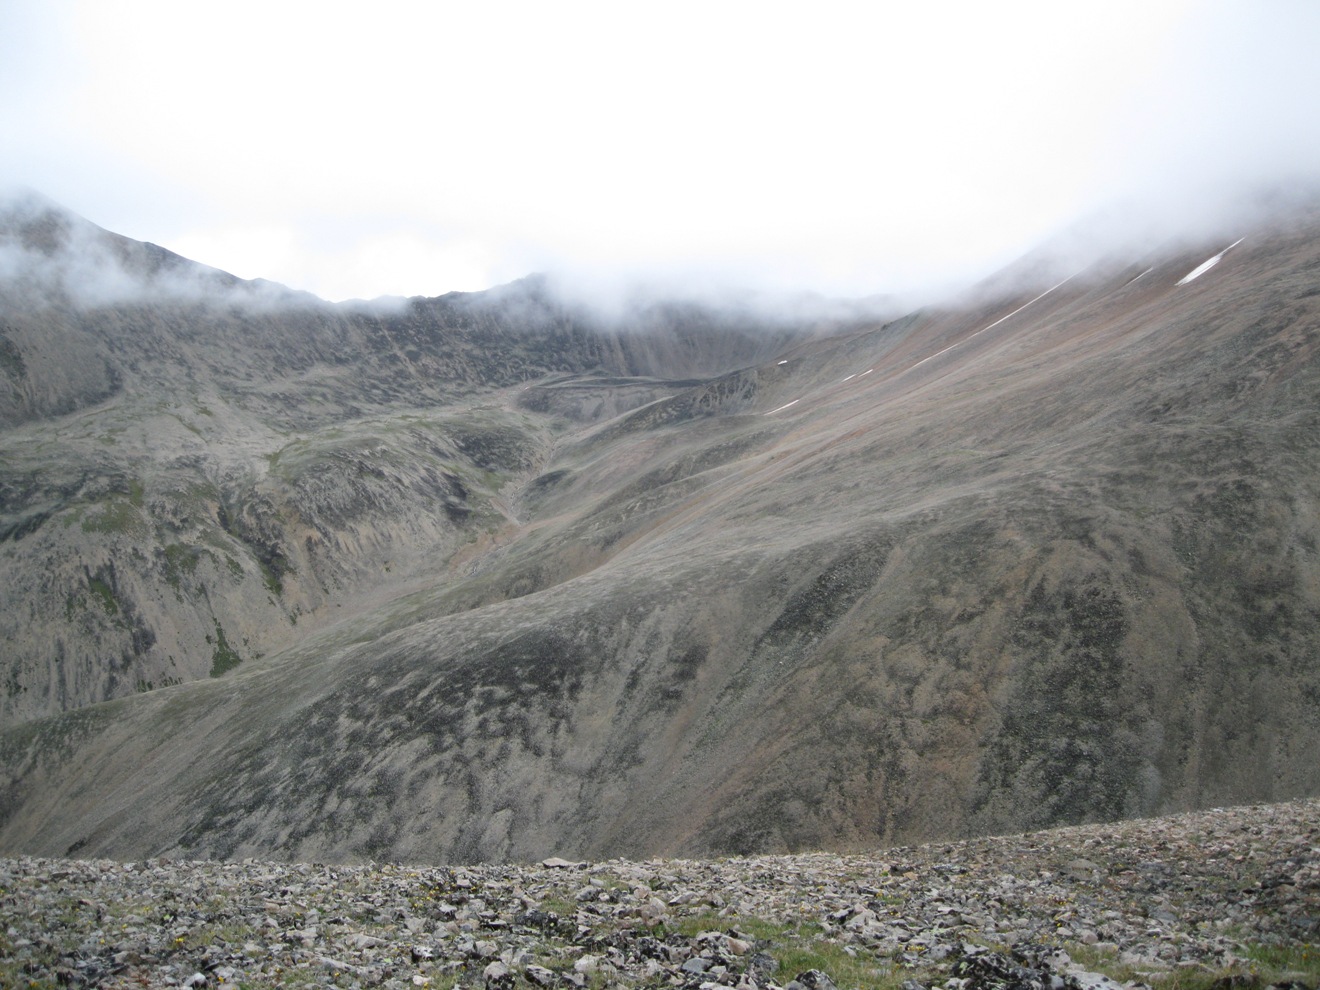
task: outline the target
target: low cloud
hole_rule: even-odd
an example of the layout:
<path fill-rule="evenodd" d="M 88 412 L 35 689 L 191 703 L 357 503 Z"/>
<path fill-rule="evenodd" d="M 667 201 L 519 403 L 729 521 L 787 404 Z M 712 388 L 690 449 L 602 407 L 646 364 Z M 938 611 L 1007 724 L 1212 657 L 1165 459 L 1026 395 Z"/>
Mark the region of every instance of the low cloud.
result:
<path fill-rule="evenodd" d="M 158 301 L 275 308 L 319 302 L 315 296 L 263 280 L 248 281 L 190 260 L 158 246 L 125 238 L 107 231 L 70 212 L 37 193 L 21 189 L 0 197 L 0 280 L 10 304 L 71 306 L 84 309 Z"/>

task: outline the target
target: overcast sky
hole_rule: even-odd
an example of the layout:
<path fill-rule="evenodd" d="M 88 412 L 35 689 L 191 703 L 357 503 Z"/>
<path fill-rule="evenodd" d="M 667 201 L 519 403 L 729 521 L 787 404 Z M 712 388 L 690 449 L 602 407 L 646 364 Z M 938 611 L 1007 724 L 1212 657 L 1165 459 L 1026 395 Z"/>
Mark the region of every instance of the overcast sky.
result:
<path fill-rule="evenodd" d="M 1069 221 L 1122 196 L 1194 213 L 1227 184 L 1320 174 L 1320 2 L 1309 0 L 899 3 L 645 2 L 281 2 L 180 3 L 176 0 L 0 0 L 0 183 L 32 186 L 103 226 L 249 278 L 265 277 L 332 299 L 479 289 L 544 269 L 602 282 L 635 274 L 845 296 L 920 290 L 985 274 Z"/>

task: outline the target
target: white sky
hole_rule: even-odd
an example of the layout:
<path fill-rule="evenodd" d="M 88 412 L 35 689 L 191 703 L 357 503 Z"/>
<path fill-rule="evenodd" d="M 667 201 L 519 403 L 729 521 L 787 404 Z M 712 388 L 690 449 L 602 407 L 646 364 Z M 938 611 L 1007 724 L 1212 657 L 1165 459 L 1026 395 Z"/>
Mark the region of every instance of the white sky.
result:
<path fill-rule="evenodd" d="M 28 184 L 103 226 L 249 278 L 265 277 L 333 299 L 482 288 L 544 269 L 602 282 L 636 274 L 846 296 L 920 290 L 981 275 L 1114 196 L 1138 194 L 1196 212 L 1208 193 L 1232 181 L 1320 175 L 1320 8 L 1316 0 L 852 3 L 694 2 L 282 2 L 181 3 L 177 0 L 0 0 L 0 185 Z"/>

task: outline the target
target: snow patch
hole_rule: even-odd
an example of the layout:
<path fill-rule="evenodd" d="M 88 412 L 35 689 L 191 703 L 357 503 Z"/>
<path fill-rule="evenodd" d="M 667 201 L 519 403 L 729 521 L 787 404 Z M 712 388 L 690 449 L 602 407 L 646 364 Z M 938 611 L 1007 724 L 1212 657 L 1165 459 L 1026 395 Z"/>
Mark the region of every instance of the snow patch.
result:
<path fill-rule="evenodd" d="M 958 341 L 918 362 L 910 367 L 909 371 L 949 351 L 970 339 L 995 327 L 1017 314 L 1070 281 L 1078 275 L 1080 271 L 1074 273 L 1009 313 L 983 328 L 971 334 L 962 341 Z"/>
<path fill-rule="evenodd" d="M 946 353 L 959 345 L 963 341 L 959 341 L 915 363 L 911 368 L 915 368 Z M 977 331 L 978 334 L 983 331 Z M 975 336 L 975 333 L 970 336 Z"/>
<path fill-rule="evenodd" d="M 1072 279 L 1081 272 L 1076 272 L 1063 280 L 1008 314 L 991 324 L 971 335 L 972 336 L 982 333 L 996 326 L 1015 315 L 1054 291 Z"/>
<path fill-rule="evenodd" d="M 1239 238 L 1238 240 L 1194 269 L 1177 282 L 1178 287 L 1184 285 L 1196 279 L 1219 263 L 1227 252 L 1242 242 L 1243 238 Z"/>

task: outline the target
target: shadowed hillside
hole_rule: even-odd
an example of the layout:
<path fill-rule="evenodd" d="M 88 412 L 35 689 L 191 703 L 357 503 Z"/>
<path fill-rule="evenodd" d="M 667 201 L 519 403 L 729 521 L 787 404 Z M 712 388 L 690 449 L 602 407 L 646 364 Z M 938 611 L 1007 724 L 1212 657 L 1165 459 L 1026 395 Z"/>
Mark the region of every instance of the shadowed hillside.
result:
<path fill-rule="evenodd" d="M 1320 789 L 1320 362 L 1320 225 L 1311 211 L 1216 242 L 1109 261 L 1043 283 L 1009 273 L 958 303 L 885 322 L 767 328 L 690 307 L 656 307 L 645 330 L 602 324 L 552 298 L 537 281 L 377 311 L 295 300 L 234 303 L 233 289 L 192 302 L 10 307 L 1 318 L 10 389 L 1 483 L 9 726 L 0 736 L 0 848 L 53 854 L 445 860 L 779 851 L 955 836 L 1311 794 Z M 42 376 L 51 339 L 102 377 Z"/>

